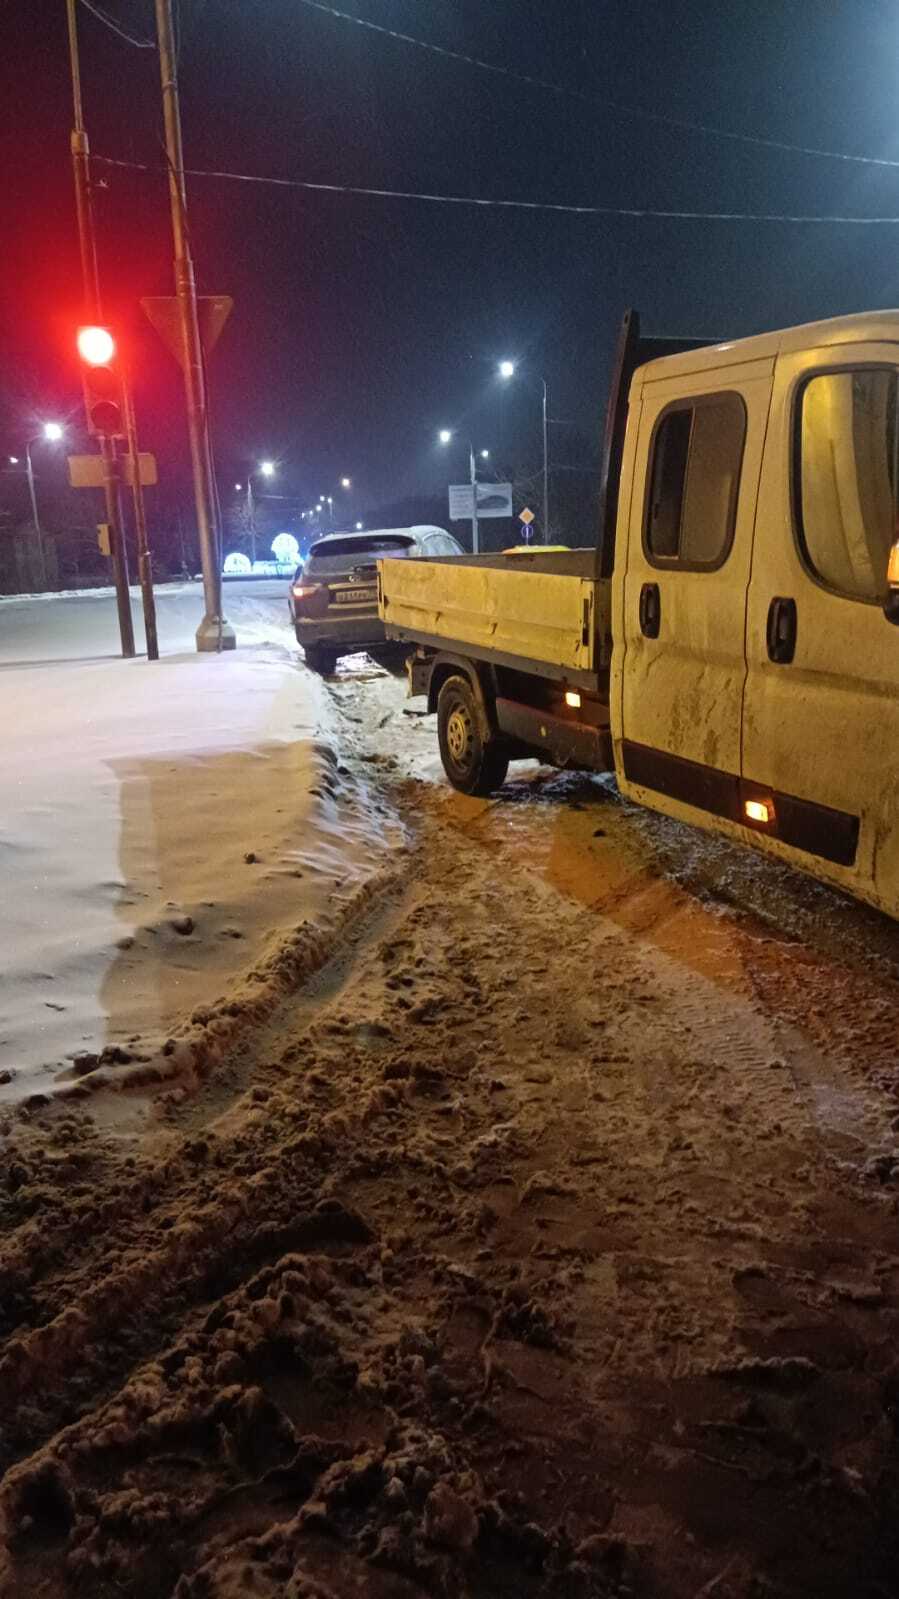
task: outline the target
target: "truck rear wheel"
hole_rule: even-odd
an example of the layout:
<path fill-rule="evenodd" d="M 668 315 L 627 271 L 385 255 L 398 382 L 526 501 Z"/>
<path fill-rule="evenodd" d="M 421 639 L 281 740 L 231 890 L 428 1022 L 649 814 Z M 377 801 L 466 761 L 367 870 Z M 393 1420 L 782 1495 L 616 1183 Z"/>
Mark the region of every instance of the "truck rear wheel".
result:
<path fill-rule="evenodd" d="M 440 690 L 437 703 L 438 735 L 441 758 L 444 770 L 452 786 L 465 794 L 486 796 L 501 786 L 507 774 L 509 759 L 504 746 L 495 738 L 484 739 L 481 729 L 479 712 L 472 689 L 463 677 L 455 675 L 446 680 Z"/>

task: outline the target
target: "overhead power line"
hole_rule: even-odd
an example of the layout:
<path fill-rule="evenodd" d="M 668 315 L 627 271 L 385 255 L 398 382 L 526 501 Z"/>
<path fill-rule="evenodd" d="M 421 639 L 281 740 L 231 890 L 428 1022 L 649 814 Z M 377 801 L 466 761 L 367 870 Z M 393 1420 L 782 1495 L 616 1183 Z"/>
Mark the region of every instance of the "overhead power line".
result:
<path fill-rule="evenodd" d="M 737 222 L 802 225 L 899 226 L 899 216 L 765 213 L 588 205 L 434 193 L 293 179 L 210 169 L 185 169 L 187 177 L 343 195 L 415 201 L 436 204 L 606 217 L 733 223 Z M 161 166 L 102 156 L 93 156 L 94 162 L 108 167 L 162 174 L 167 170 Z"/>
<path fill-rule="evenodd" d="M 126 42 L 138 48 L 155 50 L 156 46 L 154 41 L 135 37 L 126 30 L 115 20 L 93 3 L 93 0 L 81 0 L 82 5 L 99 21 Z"/>
<path fill-rule="evenodd" d="M 540 78 L 442 46 L 354 15 L 318 0 L 297 0 L 308 8 L 427 51 L 433 54 L 561 96 L 571 98 L 623 116 L 639 119 L 703 136 L 807 157 L 894 169 L 899 168 L 899 159 L 863 155 L 782 141 L 766 136 L 740 132 L 659 112 L 624 105 L 600 95 Z"/>

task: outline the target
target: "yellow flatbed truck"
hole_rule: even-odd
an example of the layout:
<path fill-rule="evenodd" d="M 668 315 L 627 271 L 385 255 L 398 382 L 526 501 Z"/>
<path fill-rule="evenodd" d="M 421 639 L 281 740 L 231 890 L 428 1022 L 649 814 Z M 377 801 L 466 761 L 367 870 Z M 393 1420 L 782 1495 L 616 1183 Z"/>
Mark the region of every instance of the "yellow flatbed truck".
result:
<path fill-rule="evenodd" d="M 598 538 L 585 549 L 458 557 L 437 561 L 379 562 L 379 608 L 389 638 L 409 644 L 410 689 L 436 710 L 442 762 L 451 784 L 468 793 L 489 793 L 504 781 L 509 760 L 532 755 L 552 763 L 615 772 L 622 792 L 652 808 L 757 846 L 899 917 L 899 312 L 883 311 L 836 319 L 723 344 L 673 347 L 641 339 L 636 314 L 624 317 L 605 429 Z"/>

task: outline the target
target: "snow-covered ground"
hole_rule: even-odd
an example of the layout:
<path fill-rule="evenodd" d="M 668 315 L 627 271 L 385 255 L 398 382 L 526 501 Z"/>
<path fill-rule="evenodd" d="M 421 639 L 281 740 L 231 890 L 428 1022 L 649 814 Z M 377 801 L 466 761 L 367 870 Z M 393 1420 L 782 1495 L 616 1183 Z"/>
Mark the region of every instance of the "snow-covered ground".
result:
<path fill-rule="evenodd" d="M 305 670 L 289 629 L 283 583 L 228 585 L 226 606 L 238 632 L 239 650 L 220 657 L 196 654 L 192 638 L 203 605 L 199 585 L 187 584 L 158 592 L 161 661 L 118 658 L 115 601 L 110 593 L 0 601 L 0 667 L 4 682 L 4 756 L 0 778 L 0 859 L 2 863 L 2 969 L 0 973 L 0 1098 L 16 1098 L 84 1074 L 104 1050 L 145 1060 L 199 1005 L 208 1005 L 290 930 L 315 921 L 351 896 L 379 858 L 364 810 L 345 792 L 327 735 L 328 701 L 320 680 Z M 135 601 L 135 638 L 144 636 Z"/>

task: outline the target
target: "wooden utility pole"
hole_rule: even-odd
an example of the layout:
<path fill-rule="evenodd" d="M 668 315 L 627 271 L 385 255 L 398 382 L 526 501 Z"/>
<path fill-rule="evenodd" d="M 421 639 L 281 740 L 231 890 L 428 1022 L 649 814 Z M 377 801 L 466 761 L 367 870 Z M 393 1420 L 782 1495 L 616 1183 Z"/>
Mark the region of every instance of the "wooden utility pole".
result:
<path fill-rule="evenodd" d="M 186 191 L 171 0 L 156 0 L 155 4 L 174 248 L 174 275 L 183 344 L 183 362 L 190 448 L 204 590 L 205 613 L 196 635 L 198 651 L 218 651 L 235 647 L 235 632 L 222 615 L 221 553 L 220 528 L 209 437 L 204 364 L 199 326 L 195 278 L 187 226 Z"/>
<path fill-rule="evenodd" d="M 67 10 L 74 116 L 71 144 L 85 311 L 87 320 L 102 323 L 102 312 L 90 178 L 88 137 L 84 126 L 77 30 L 76 0 L 67 0 Z M 122 656 L 131 658 L 136 654 L 130 602 L 127 557 L 121 501 L 121 464 L 118 458 L 115 440 L 104 436 L 100 441 L 104 467 L 104 490 L 116 595 Z"/>

